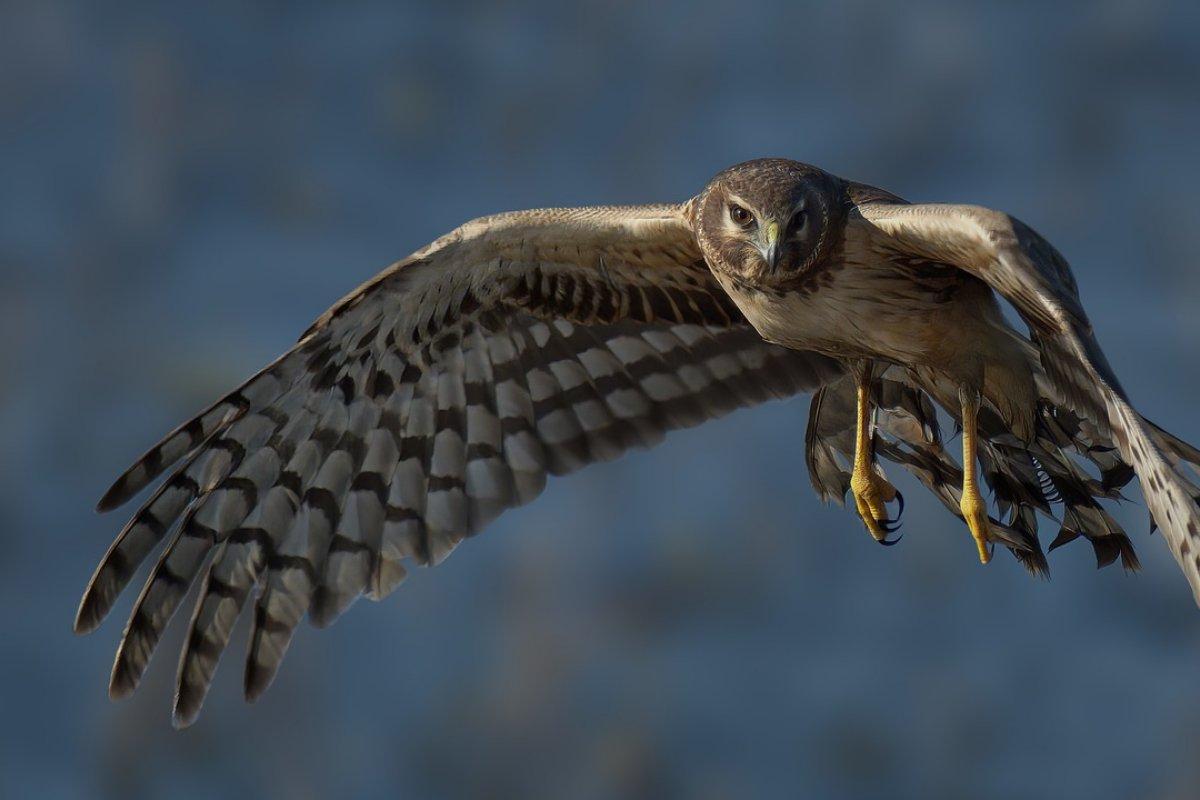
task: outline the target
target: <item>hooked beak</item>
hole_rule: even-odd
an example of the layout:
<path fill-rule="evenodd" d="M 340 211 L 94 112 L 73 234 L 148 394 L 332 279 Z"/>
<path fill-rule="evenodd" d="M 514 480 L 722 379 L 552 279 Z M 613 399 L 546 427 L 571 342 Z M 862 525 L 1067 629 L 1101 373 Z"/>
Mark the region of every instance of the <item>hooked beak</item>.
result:
<path fill-rule="evenodd" d="M 762 230 L 763 234 L 758 248 L 769 268 L 774 271 L 779 257 L 779 241 L 780 227 L 777 222 L 771 221 L 766 224 Z"/>

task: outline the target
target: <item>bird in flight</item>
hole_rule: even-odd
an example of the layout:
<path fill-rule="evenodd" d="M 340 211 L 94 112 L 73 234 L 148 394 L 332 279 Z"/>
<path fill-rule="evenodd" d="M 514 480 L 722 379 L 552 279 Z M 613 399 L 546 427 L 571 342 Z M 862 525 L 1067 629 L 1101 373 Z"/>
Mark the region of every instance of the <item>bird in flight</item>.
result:
<path fill-rule="evenodd" d="M 822 499 L 851 500 L 872 538 L 890 544 L 904 502 L 878 463 L 881 458 L 909 471 L 964 523 L 984 564 L 1000 544 L 1036 575 L 1048 569 L 1038 538 L 1039 513 L 1062 526 L 1050 549 L 1083 536 L 1101 564 L 1139 565 L 1129 538 L 1104 508 L 1136 475 L 1157 526 L 1200 599 L 1200 491 L 1194 483 L 1200 452 L 1137 413 L 1097 343 L 1066 260 L 1031 228 L 1005 214 L 975 205 L 909 204 L 893 194 L 791 160 L 762 158 L 721 171 L 695 198 L 680 204 L 519 211 L 476 218 L 396 263 L 331 306 L 283 356 L 164 438 L 118 478 L 98 504 L 101 512 L 116 508 L 168 473 L 110 546 L 83 594 L 75 631 L 95 630 L 148 555 L 167 540 L 128 618 L 108 688 L 116 698 L 134 691 L 166 626 L 195 579 L 204 572 L 178 669 L 173 721 L 182 726 L 195 720 L 239 613 L 253 596 L 254 609 L 244 677 L 244 694 L 252 701 L 269 686 L 302 617 L 324 627 L 363 594 L 378 601 L 397 588 L 409 566 L 434 564 L 504 510 L 536 498 L 548 478 L 661 441 L 665 433 L 774 398 L 812 391 L 805 456 L 813 485 Z M 943 447 L 938 408 L 961 428 L 961 461 Z M 998 300 L 1012 304 L 1027 330 L 1008 325 Z"/>

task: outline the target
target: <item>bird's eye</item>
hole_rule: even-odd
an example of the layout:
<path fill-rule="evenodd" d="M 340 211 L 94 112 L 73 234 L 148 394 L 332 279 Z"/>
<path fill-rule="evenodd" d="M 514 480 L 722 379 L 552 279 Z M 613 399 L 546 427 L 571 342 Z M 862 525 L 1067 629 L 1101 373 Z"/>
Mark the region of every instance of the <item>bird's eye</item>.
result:
<path fill-rule="evenodd" d="M 800 210 L 793 216 L 791 226 L 793 233 L 798 233 L 803 230 L 807 222 L 807 214 L 805 210 Z"/>
<path fill-rule="evenodd" d="M 729 208 L 730 219 L 742 228 L 749 228 L 755 221 L 752 213 L 740 205 L 735 204 L 731 204 Z"/>

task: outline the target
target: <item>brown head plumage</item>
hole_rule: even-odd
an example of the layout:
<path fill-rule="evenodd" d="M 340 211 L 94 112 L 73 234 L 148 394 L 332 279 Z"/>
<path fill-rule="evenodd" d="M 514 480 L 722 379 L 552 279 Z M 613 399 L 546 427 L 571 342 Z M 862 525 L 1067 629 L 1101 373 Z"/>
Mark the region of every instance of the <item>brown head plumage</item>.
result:
<path fill-rule="evenodd" d="M 841 180 L 813 166 L 785 159 L 771 158 L 745 162 L 726 169 L 714 177 L 697 198 L 692 211 L 697 239 L 708 263 L 720 274 L 759 284 L 775 284 L 791 280 L 819 263 L 827 254 L 844 219 L 844 185 Z"/>

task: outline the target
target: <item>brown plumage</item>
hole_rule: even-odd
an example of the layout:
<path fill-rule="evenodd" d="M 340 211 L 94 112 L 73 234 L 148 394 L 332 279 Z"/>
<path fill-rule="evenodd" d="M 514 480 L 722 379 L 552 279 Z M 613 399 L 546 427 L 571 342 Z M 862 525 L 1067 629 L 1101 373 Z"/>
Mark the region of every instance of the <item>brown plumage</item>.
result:
<path fill-rule="evenodd" d="M 167 541 L 130 617 L 114 663 L 110 692 L 119 697 L 134 691 L 167 623 L 194 580 L 204 576 L 177 674 L 176 724 L 194 720 L 239 613 L 255 597 L 244 690 L 251 700 L 270 685 L 300 619 L 328 625 L 361 594 L 381 600 L 403 580 L 408 564 L 434 564 L 505 509 L 536 498 L 547 478 L 660 441 L 664 434 L 766 400 L 815 390 L 806 445 L 810 476 L 822 497 L 842 501 L 849 487 L 848 462 L 854 450 L 855 394 L 847 363 L 876 362 L 874 450 L 914 474 L 956 514 L 963 468 L 943 449 L 935 405 L 958 417 L 955 393 L 965 385 L 978 390 L 981 477 L 995 492 L 994 537 L 1036 573 L 1047 569 L 1037 535 L 1037 517 L 1059 508 L 1063 526 L 1052 548 L 1080 535 L 1092 542 L 1099 562 L 1138 565 L 1128 538 L 1102 508 L 1137 471 L 1153 513 L 1195 588 L 1200 588 L 1197 490 L 1180 470 L 1200 454 L 1134 413 L 1093 339 L 1065 261 L 1034 232 L 1003 214 L 973 207 L 907 205 L 894 196 L 790 161 L 764 159 L 727 170 L 687 204 L 513 212 L 472 221 L 380 273 L 324 313 L 289 352 L 144 454 L 103 496 L 101 511 L 122 505 L 165 472 L 168 476 L 109 547 L 81 601 L 75 630 L 94 630 L 150 552 Z M 1031 328 L 1027 338 L 1007 327 L 993 293 L 1013 302 Z"/>

